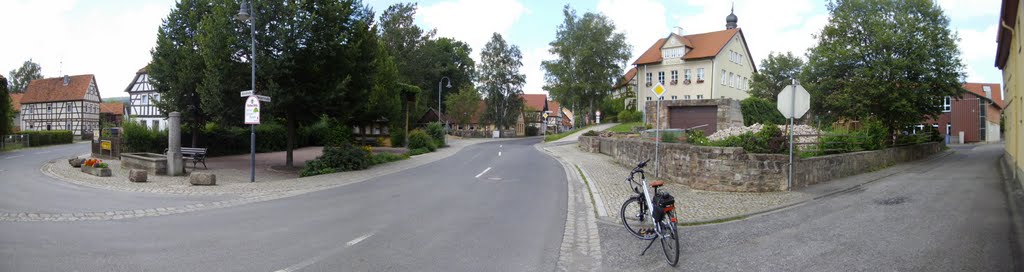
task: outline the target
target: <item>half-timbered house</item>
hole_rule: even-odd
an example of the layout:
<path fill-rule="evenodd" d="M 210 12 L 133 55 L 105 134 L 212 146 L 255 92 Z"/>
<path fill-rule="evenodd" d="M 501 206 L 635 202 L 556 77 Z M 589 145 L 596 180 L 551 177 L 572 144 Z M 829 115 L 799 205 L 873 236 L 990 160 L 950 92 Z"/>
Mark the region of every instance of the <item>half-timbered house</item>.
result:
<path fill-rule="evenodd" d="M 21 129 L 26 131 L 61 130 L 70 130 L 75 135 L 82 135 L 99 128 L 100 96 L 94 74 L 80 75 L 41 79 L 31 81 L 21 101 Z"/>
<path fill-rule="evenodd" d="M 167 128 L 166 117 L 154 103 L 160 100 L 160 95 L 149 81 L 148 73 L 146 66 L 137 72 L 133 81 L 129 84 L 125 90 L 129 95 L 130 100 L 126 110 L 128 116 L 134 122 L 138 122 L 144 126 L 152 129 L 159 130 Z"/>

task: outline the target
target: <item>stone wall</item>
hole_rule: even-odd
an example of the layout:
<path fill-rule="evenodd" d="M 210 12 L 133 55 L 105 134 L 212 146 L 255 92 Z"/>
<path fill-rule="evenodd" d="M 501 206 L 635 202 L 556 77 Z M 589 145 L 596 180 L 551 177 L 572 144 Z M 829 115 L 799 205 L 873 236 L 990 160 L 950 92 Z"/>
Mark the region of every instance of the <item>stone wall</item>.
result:
<path fill-rule="evenodd" d="M 733 99 L 693 99 L 691 100 L 667 100 L 661 101 L 659 109 L 657 101 L 646 101 L 645 108 L 646 119 L 648 124 L 657 125 L 656 118 L 660 117 L 660 129 L 669 129 L 670 121 L 669 107 L 692 106 L 717 106 L 717 130 L 733 127 L 743 127 L 743 122 L 740 101 Z M 659 114 L 656 110 L 660 110 L 660 116 L 656 115 Z"/>
<path fill-rule="evenodd" d="M 699 190 L 734 192 L 763 192 L 788 190 L 788 155 L 776 154 L 750 154 L 738 147 L 712 147 L 698 146 L 682 143 L 661 143 L 659 149 L 659 176 Z M 800 188 L 835 179 L 880 169 L 897 163 L 911 161 L 927 157 L 941 151 L 941 143 L 929 143 L 920 145 L 892 148 L 875 151 L 868 151 L 800 159 L 795 162 L 794 188 Z M 578 145 L 581 150 L 589 152 L 606 154 L 619 164 L 632 168 L 638 163 L 653 157 L 655 144 L 650 141 L 639 139 L 619 139 L 599 137 L 581 136 Z M 645 170 L 652 174 L 655 170 L 653 161 Z"/>

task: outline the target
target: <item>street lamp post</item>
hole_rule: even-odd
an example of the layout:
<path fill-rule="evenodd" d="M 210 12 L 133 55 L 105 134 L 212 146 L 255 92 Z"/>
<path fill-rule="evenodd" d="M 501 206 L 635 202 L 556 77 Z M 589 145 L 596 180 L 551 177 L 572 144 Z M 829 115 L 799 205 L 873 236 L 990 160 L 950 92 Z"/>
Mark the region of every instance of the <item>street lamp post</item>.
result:
<path fill-rule="evenodd" d="M 236 16 L 236 19 L 244 22 L 248 21 L 250 23 L 251 37 L 251 53 L 250 57 L 251 67 L 251 87 L 254 95 L 256 94 L 255 79 L 256 68 L 255 63 L 256 54 L 255 49 L 255 18 L 254 14 L 250 14 L 247 3 L 247 1 L 243 0 L 241 4 L 239 12 Z M 256 140 L 255 131 L 255 125 L 251 125 L 251 160 L 250 164 L 251 168 L 250 177 L 250 182 L 255 182 L 255 144 Z"/>
<path fill-rule="evenodd" d="M 451 84 L 451 80 L 447 77 L 445 75 L 438 83 L 438 110 L 437 108 L 438 113 L 437 113 L 439 120 L 438 120 L 440 123 L 441 115 L 441 99 L 442 83 L 446 80 L 448 81 L 447 88 L 452 88 Z M 445 121 L 445 128 L 447 134 L 448 125 L 447 120 L 447 119 Z M 445 137 L 445 143 L 448 142 L 446 141 L 447 137 Z"/>

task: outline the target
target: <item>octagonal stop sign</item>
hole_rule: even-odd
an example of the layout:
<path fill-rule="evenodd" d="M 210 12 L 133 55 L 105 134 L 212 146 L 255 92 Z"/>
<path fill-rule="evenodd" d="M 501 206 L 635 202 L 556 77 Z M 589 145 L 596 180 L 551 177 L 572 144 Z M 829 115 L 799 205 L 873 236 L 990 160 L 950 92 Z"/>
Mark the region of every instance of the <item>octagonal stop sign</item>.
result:
<path fill-rule="evenodd" d="M 795 93 L 794 90 L 794 85 L 790 85 L 783 88 L 777 96 L 777 108 L 784 117 L 789 118 L 800 118 L 809 110 L 810 94 L 800 85 L 795 85 Z"/>

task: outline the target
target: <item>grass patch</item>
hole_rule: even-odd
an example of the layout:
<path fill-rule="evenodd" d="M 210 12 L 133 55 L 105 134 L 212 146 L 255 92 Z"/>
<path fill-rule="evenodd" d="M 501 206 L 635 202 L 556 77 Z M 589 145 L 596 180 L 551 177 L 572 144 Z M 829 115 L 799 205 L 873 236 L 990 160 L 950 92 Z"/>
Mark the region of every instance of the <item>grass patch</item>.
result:
<path fill-rule="evenodd" d="M 610 128 L 604 131 L 622 133 L 630 133 L 634 127 L 643 126 L 645 125 L 641 122 L 629 122 L 631 123 L 627 123 L 619 124 Z"/>
<path fill-rule="evenodd" d="M 549 142 L 558 140 L 566 137 L 572 134 L 589 128 L 593 126 L 594 125 L 589 125 L 587 126 L 568 131 L 556 134 L 553 134 L 545 136 L 545 142 Z"/>
<path fill-rule="evenodd" d="M 2 148 L 0 148 L 0 152 L 10 151 L 20 149 L 24 147 L 20 144 L 7 144 Z"/>

